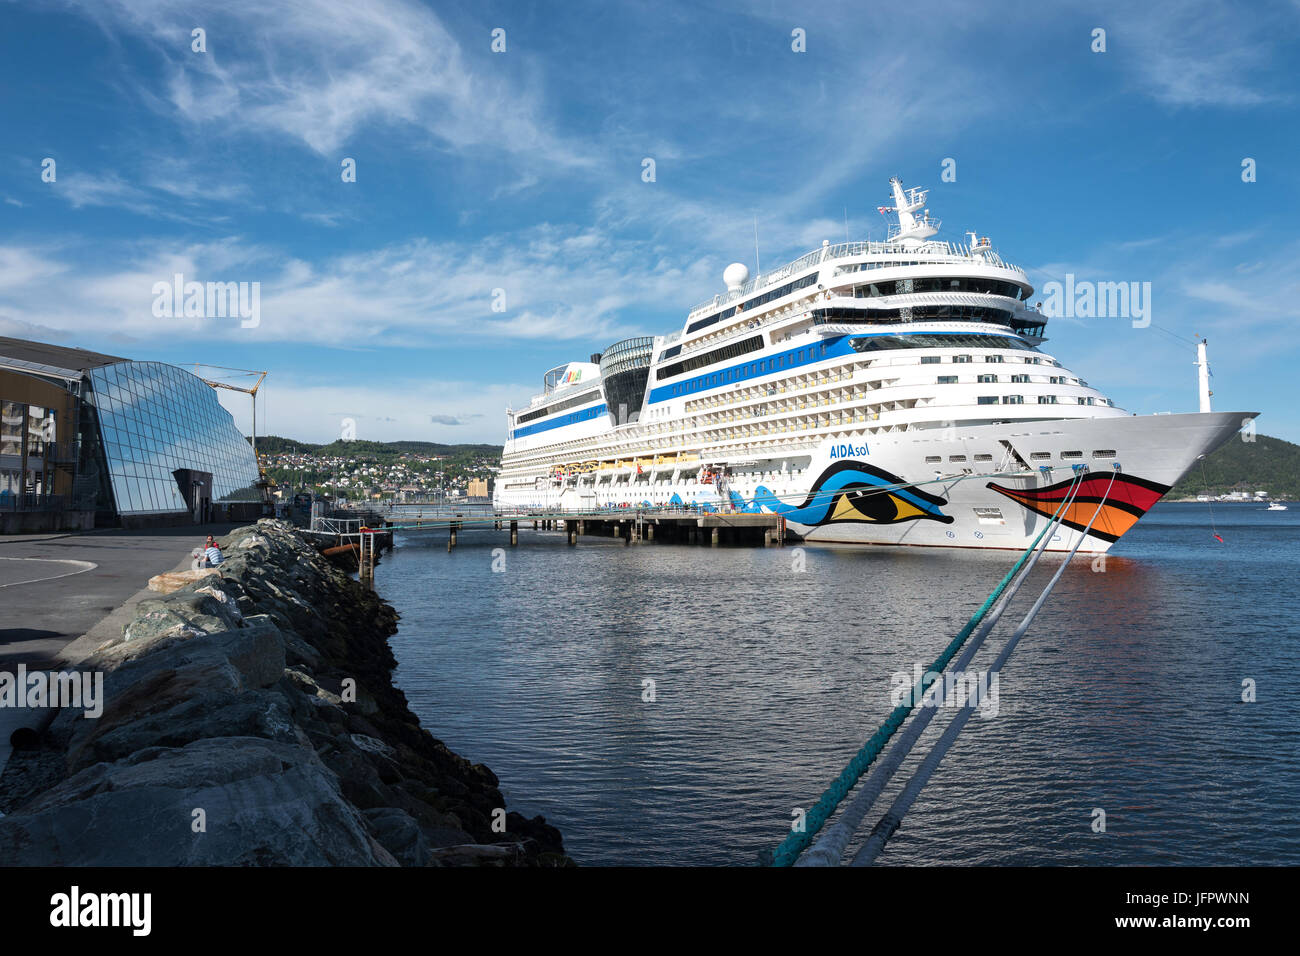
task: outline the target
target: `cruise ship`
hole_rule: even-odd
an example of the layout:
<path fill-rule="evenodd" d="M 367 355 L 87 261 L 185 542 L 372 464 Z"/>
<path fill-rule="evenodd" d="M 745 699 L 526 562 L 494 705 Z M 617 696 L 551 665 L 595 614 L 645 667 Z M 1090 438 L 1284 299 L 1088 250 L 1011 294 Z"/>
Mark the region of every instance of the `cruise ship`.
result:
<path fill-rule="evenodd" d="M 1034 290 L 1022 269 L 1000 257 L 989 239 L 970 232 L 965 243 L 936 240 L 939 224 L 925 207 L 926 192 L 894 180 L 886 241 L 828 243 L 779 268 L 751 277 L 745 264 L 733 263 L 722 273 L 726 290 L 690 310 L 681 329 L 668 335 L 624 339 L 586 361 L 572 361 L 545 372 L 542 391 L 524 408 L 507 410 L 508 433 L 493 501 L 498 507 L 578 512 L 625 508 L 777 513 L 808 542 L 1024 549 L 1068 500 L 1048 549 L 1073 548 L 1105 553 L 1198 460 L 1232 436 L 1254 413 L 1210 411 L 1207 367 L 1202 346 L 1200 412 L 1138 416 L 1127 412 L 1044 349 L 1047 317 L 1030 302 Z"/>

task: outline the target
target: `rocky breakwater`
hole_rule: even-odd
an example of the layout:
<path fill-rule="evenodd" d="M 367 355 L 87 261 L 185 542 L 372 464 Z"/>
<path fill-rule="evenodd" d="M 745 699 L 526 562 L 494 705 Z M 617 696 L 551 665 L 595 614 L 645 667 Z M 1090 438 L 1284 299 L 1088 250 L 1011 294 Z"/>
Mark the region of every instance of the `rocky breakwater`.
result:
<path fill-rule="evenodd" d="M 395 662 L 387 641 L 398 625 L 395 611 L 334 566 L 283 522 L 262 520 L 223 539 L 227 559 L 216 574 L 201 576 L 165 595 L 140 601 L 120 637 L 95 647 L 76 667 L 104 674 L 102 715 L 61 710 L 35 745 L 15 752 L 0 779 L 0 862 L 9 865 L 570 865 L 556 828 L 507 810 L 493 772 L 453 753 L 421 727 L 390 678 Z"/>

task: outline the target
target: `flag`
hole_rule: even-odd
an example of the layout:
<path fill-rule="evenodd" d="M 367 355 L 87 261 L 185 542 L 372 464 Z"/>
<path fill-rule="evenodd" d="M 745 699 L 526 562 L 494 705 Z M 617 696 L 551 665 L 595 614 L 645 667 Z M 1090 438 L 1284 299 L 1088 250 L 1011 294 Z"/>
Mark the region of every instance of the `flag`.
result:
<path fill-rule="evenodd" d="M 881 215 L 885 215 L 892 210 L 893 212 L 892 207 L 882 206 L 878 206 L 878 211 Z"/>

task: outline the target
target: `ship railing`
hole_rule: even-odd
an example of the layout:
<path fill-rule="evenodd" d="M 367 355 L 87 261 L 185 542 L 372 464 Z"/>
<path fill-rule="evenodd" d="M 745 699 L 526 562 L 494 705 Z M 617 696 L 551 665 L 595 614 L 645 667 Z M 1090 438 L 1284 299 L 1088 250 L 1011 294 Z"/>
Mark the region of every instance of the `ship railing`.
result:
<path fill-rule="evenodd" d="M 702 339 L 684 346 L 676 358 L 690 355 L 706 348 L 720 345 L 739 337 L 752 334 L 757 330 L 785 321 L 792 321 L 802 316 L 811 309 L 812 305 L 794 307 L 784 307 L 762 318 L 751 317 L 740 326 L 720 336 Z M 741 319 L 745 318 L 745 314 L 741 313 Z M 793 308 L 789 313 L 786 308 Z"/>
<path fill-rule="evenodd" d="M 1005 260 L 988 246 L 973 247 L 966 244 L 937 240 L 927 240 L 911 246 L 899 242 L 861 241 L 833 244 L 815 250 L 783 266 L 756 275 L 736 290 L 718 294 L 694 306 L 688 313 L 688 320 L 693 319 L 699 314 L 724 308 L 729 304 L 746 297 L 758 290 L 790 277 L 812 265 L 850 257 L 878 254 L 906 255 L 912 258 L 935 256 L 980 260 L 995 266 L 1024 274 L 1023 269 Z M 937 225 L 940 220 L 927 220 L 928 224 Z"/>

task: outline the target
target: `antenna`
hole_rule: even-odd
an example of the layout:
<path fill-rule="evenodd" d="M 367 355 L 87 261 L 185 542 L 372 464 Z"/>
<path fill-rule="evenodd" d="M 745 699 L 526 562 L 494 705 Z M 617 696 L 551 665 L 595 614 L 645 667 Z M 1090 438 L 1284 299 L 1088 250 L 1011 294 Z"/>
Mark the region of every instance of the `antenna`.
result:
<path fill-rule="evenodd" d="M 759 248 L 757 224 L 756 214 L 754 217 L 754 228 L 756 257 L 756 268 L 755 272 L 756 278 L 761 272 L 761 268 L 759 256 Z"/>
<path fill-rule="evenodd" d="M 849 241 L 849 234 L 847 218 L 847 208 L 845 205 L 844 210 L 845 238 L 846 245 Z"/>

